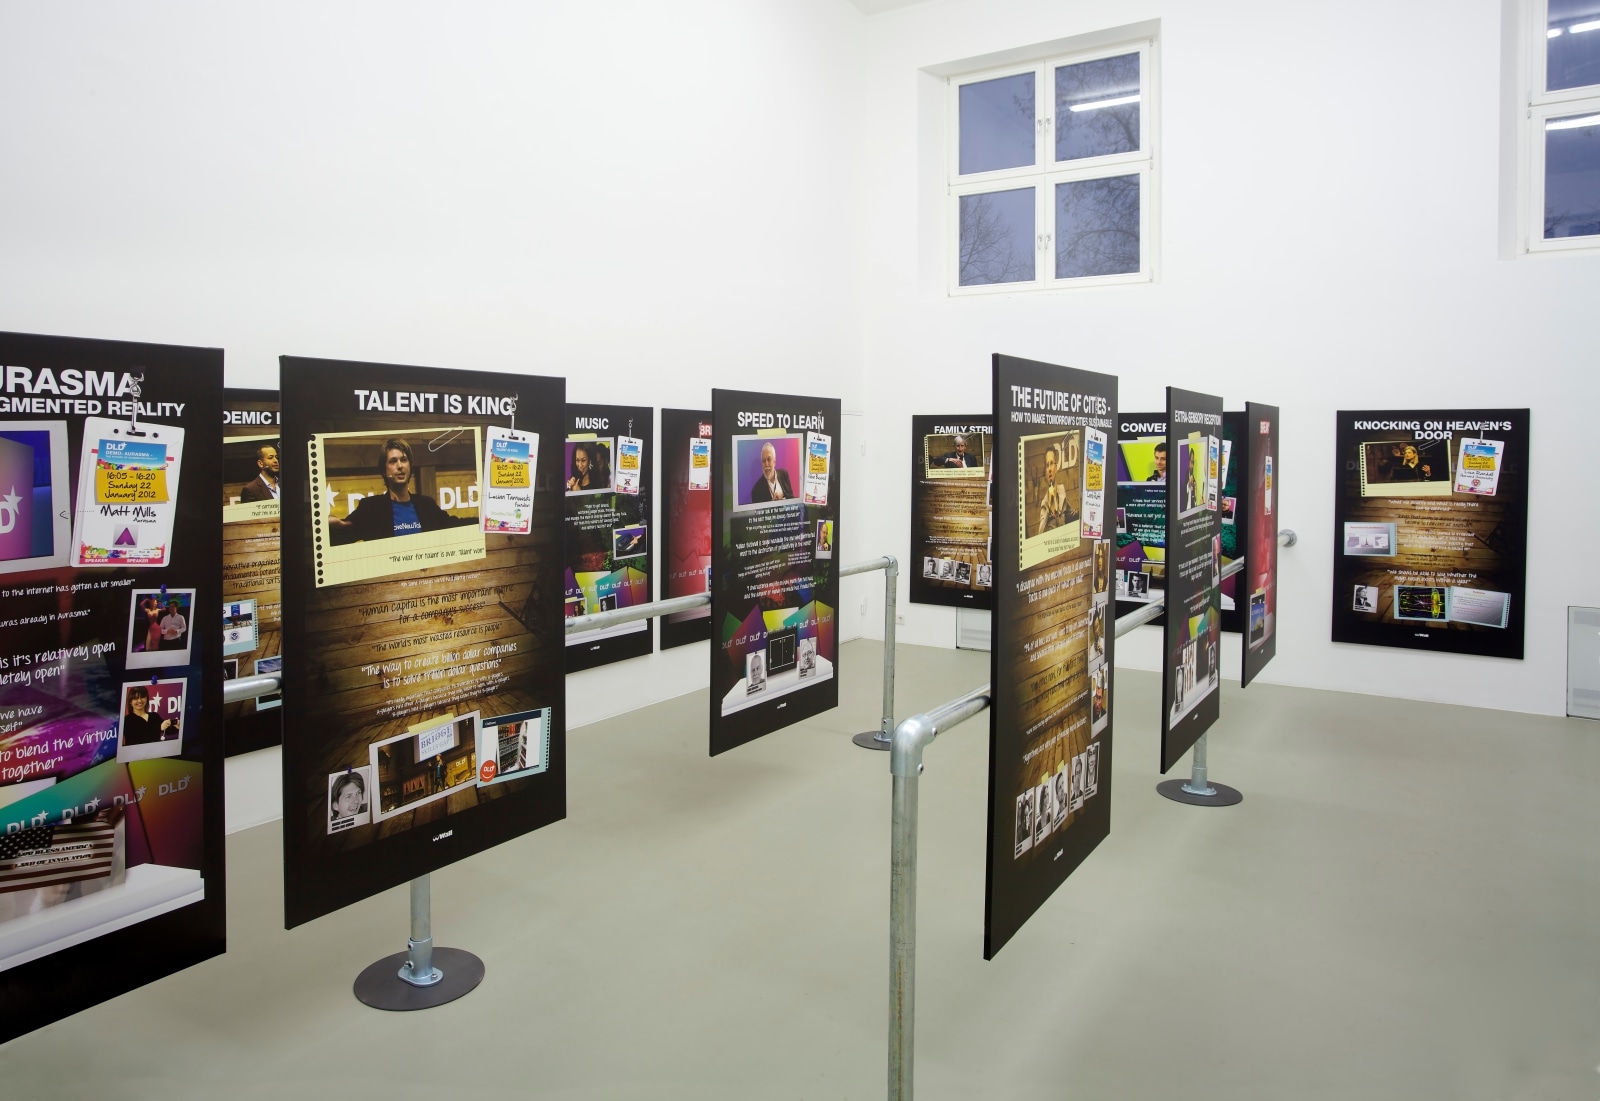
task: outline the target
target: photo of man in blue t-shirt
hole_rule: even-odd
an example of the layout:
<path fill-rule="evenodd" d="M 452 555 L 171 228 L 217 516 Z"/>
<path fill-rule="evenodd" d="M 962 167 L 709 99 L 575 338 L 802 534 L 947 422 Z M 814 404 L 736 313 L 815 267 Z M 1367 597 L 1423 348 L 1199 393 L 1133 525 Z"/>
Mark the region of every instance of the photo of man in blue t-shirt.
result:
<path fill-rule="evenodd" d="M 458 518 L 441 508 L 431 496 L 410 491 L 413 464 L 411 447 L 403 438 L 390 438 L 382 445 L 379 466 L 387 492 L 363 497 L 347 519 L 329 519 L 330 535 L 333 546 L 433 531 L 476 523 L 472 518 Z"/>

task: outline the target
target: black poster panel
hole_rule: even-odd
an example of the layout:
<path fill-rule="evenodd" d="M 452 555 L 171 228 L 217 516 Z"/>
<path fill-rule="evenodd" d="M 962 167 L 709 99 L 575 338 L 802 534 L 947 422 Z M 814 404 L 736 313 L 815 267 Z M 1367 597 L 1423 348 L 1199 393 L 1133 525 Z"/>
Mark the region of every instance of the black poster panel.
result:
<path fill-rule="evenodd" d="M 0 606 L 0 1042 L 17 1036 L 219 954 L 225 947 L 220 609 L 222 352 L 218 350 L 0 333 Z"/>
<path fill-rule="evenodd" d="M 1165 774 L 1217 719 L 1220 713 L 1221 547 L 1221 471 L 1223 412 L 1221 398 L 1168 387 L 1167 570 L 1167 607 L 1164 642 L 1161 772 Z"/>
<path fill-rule="evenodd" d="M 279 675 L 281 666 L 280 547 L 278 481 L 281 471 L 279 398 L 276 390 L 226 388 L 224 392 L 223 429 L 222 508 L 223 680 L 260 675 Z M 227 756 L 277 745 L 281 743 L 281 692 L 223 705 Z"/>
<path fill-rule="evenodd" d="M 1117 379 L 1111 376 L 998 355 L 993 359 L 995 563 L 990 726 L 989 808 L 984 956 L 991 959 L 1109 832 L 1115 635 L 1111 611 L 1114 521 L 1118 500 L 1110 453 L 1117 429 Z"/>
<path fill-rule="evenodd" d="M 909 598 L 911 602 L 991 610 L 993 575 L 990 517 L 992 415 L 921 416 L 912 417 L 910 556 Z"/>
<path fill-rule="evenodd" d="M 712 411 L 663 408 L 661 412 L 661 468 L 664 503 L 661 527 L 665 558 L 661 599 L 708 593 L 711 562 L 712 483 L 711 479 Z M 660 623 L 660 643 L 662 650 L 711 639 L 710 605 L 663 617 Z"/>
<path fill-rule="evenodd" d="M 1224 569 L 1243 555 L 1248 526 L 1242 495 L 1244 454 L 1242 448 L 1245 415 L 1244 411 L 1225 411 L 1223 415 L 1222 444 L 1219 473 L 1221 556 L 1220 560 Z M 1240 574 L 1235 574 L 1222 580 L 1221 595 L 1221 629 L 1225 632 L 1243 633 L 1245 629 L 1245 604 L 1237 597 L 1243 582 Z"/>
<path fill-rule="evenodd" d="M 1118 506 L 1114 516 L 1117 549 L 1116 560 L 1115 597 L 1116 614 L 1122 617 L 1161 599 L 1165 591 L 1167 444 L 1167 419 L 1165 411 L 1144 413 L 1123 413 L 1118 416 L 1117 457 Z M 1151 621 L 1154 626 L 1164 624 L 1164 614 Z"/>
<path fill-rule="evenodd" d="M 564 380 L 511 374 L 282 357 L 282 433 L 289 459 L 282 489 L 285 698 L 283 751 L 285 923 L 292 927 L 565 817 L 565 650 L 562 629 Z"/>
<path fill-rule="evenodd" d="M 1243 525 L 1244 571 L 1237 576 L 1240 601 L 1245 608 L 1246 628 L 1243 638 L 1241 688 L 1249 683 L 1276 654 L 1278 529 L 1277 489 L 1280 472 L 1279 411 L 1276 406 L 1248 402 L 1239 434 L 1242 457 L 1236 447 L 1236 463 L 1242 472 L 1241 495 L 1237 504 L 1238 523 Z"/>
<path fill-rule="evenodd" d="M 1528 409 L 1338 411 L 1332 641 L 1522 659 L 1524 643 L 1529 421 Z"/>
<path fill-rule="evenodd" d="M 655 558 L 653 514 L 653 409 L 645 407 L 568 403 L 563 451 L 565 538 L 565 612 L 568 617 L 637 606 L 651 602 Z M 574 672 L 652 653 L 652 620 L 642 620 L 617 626 L 567 635 L 567 672 Z"/>
<path fill-rule="evenodd" d="M 713 390 L 713 646 L 710 652 L 710 753 L 715 755 L 838 705 L 837 636 L 840 455 L 837 446 L 842 404 L 836 399 Z"/>

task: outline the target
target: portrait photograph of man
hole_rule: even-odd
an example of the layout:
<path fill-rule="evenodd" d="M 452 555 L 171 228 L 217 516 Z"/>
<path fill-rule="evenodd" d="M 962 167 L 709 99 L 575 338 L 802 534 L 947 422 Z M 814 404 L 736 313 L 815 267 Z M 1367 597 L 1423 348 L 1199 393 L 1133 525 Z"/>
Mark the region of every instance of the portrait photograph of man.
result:
<path fill-rule="evenodd" d="M 1024 438 L 1019 443 L 1021 451 L 1018 469 L 1020 514 L 1018 518 L 1022 567 L 1026 569 L 1058 554 L 1075 549 L 1079 545 L 1082 472 L 1081 450 L 1082 430 L 1075 429 Z"/>
<path fill-rule="evenodd" d="M 334 546 L 435 531 L 477 523 L 476 480 L 473 484 L 471 516 L 457 516 L 442 508 L 434 496 L 413 488 L 417 472 L 411 444 L 404 438 L 388 437 L 373 452 L 376 467 L 382 479 L 382 491 L 362 496 L 348 516 L 329 518 L 330 540 Z"/>
<path fill-rule="evenodd" d="M 961 434 L 936 434 L 923 436 L 924 474 L 931 479 L 960 477 L 978 478 L 985 477 L 988 464 L 988 434 L 973 432 Z"/>
<path fill-rule="evenodd" d="M 797 434 L 769 437 L 747 436 L 733 438 L 735 470 L 735 511 L 789 503 L 797 500 L 798 473 L 802 468 L 802 437 Z"/>

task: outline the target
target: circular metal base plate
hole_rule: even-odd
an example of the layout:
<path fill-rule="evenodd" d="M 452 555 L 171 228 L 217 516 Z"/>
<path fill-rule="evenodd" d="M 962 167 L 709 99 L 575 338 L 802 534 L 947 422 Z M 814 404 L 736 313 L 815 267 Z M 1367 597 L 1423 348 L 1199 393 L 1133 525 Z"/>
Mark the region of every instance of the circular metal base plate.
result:
<path fill-rule="evenodd" d="M 1159 794 L 1169 799 L 1185 804 L 1199 806 L 1229 806 L 1241 803 L 1243 796 L 1241 792 L 1226 785 L 1210 782 L 1210 786 L 1215 790 L 1215 794 L 1208 796 L 1198 795 L 1184 790 L 1184 786 L 1189 781 L 1185 779 L 1174 779 L 1158 783 L 1157 790 Z"/>
<path fill-rule="evenodd" d="M 479 957 L 465 950 L 437 947 L 433 951 L 433 965 L 443 972 L 443 979 L 428 987 L 413 986 L 398 977 L 398 971 L 407 962 L 408 952 L 402 952 L 383 958 L 364 969 L 354 982 L 354 995 L 364 1004 L 377 1009 L 391 1011 L 408 1011 L 432 1008 L 455 1000 L 469 993 L 480 984 L 485 974 L 485 966 Z"/>
<path fill-rule="evenodd" d="M 855 745 L 868 749 L 886 751 L 890 748 L 891 744 L 889 740 L 881 738 L 881 731 L 871 730 L 853 736 L 852 740 Z"/>

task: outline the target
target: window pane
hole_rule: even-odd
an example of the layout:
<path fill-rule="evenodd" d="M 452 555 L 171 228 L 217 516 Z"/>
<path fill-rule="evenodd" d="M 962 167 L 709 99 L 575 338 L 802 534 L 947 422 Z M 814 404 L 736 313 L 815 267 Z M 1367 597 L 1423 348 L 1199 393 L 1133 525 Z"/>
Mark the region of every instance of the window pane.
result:
<path fill-rule="evenodd" d="M 1600 84 L 1600 0 L 1549 0 L 1547 27 L 1547 90 L 1551 91 Z"/>
<path fill-rule="evenodd" d="M 959 90 L 959 173 L 966 174 L 1035 165 L 1037 159 L 1035 143 L 1035 74 L 1022 74 L 962 85 Z"/>
<path fill-rule="evenodd" d="M 1549 119 L 1545 126 L 1545 191 L 1544 238 L 1556 238 L 1600 235 L 1600 112 Z"/>
<path fill-rule="evenodd" d="M 1057 184 L 1056 190 L 1056 278 L 1070 278 L 1135 273 L 1140 270 L 1140 176 L 1131 175 Z"/>
<path fill-rule="evenodd" d="M 1026 188 L 963 196 L 959 200 L 959 245 L 960 253 L 959 286 L 974 286 L 1035 280 L 1035 188 Z"/>
<path fill-rule="evenodd" d="M 1056 143 L 1055 160 L 1062 161 L 1136 151 L 1140 149 L 1140 54 L 1132 54 L 1059 67 L 1055 71 L 1056 97 L 1055 122 Z"/>

